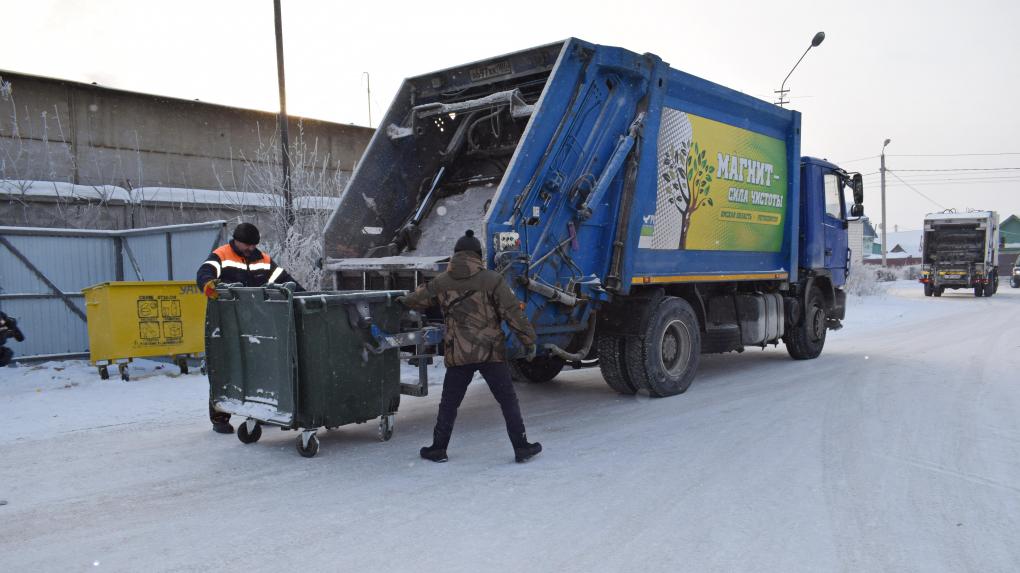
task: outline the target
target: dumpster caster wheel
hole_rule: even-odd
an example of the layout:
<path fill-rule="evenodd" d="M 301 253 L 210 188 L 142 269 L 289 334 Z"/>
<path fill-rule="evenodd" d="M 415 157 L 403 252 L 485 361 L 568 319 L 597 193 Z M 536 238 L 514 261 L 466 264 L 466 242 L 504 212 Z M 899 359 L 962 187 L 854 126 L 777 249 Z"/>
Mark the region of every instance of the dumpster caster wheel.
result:
<path fill-rule="evenodd" d="M 185 375 L 189 373 L 189 368 L 188 363 L 186 358 L 181 357 L 176 360 L 176 364 L 178 367 L 182 375 Z"/>
<path fill-rule="evenodd" d="M 380 417 L 379 426 L 379 437 L 381 441 L 387 441 L 392 438 L 395 422 L 395 416 L 391 414 Z"/>
<path fill-rule="evenodd" d="M 109 378 L 109 371 L 107 367 L 108 366 L 101 366 L 97 368 L 101 379 L 104 380 L 108 380 Z"/>
<path fill-rule="evenodd" d="M 262 425 L 251 419 L 247 419 L 246 422 L 240 425 L 237 430 L 237 436 L 240 441 L 245 444 L 251 444 L 257 442 L 261 438 L 262 432 Z"/>
<path fill-rule="evenodd" d="M 317 453 L 319 448 L 319 443 L 318 439 L 313 431 L 304 431 L 297 441 L 297 448 L 301 456 L 308 458 L 314 457 Z"/>
<path fill-rule="evenodd" d="M 118 365 L 118 369 L 120 377 L 123 381 L 129 381 L 130 377 L 128 371 L 128 363 L 123 363 Z"/>

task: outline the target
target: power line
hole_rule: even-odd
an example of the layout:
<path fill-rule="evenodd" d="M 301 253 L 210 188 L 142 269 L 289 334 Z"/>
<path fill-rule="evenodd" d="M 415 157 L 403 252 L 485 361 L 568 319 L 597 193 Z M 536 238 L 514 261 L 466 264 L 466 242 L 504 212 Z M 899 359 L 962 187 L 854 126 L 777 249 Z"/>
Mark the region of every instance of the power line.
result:
<path fill-rule="evenodd" d="M 875 159 L 881 157 L 878 155 L 874 155 L 850 160 L 833 162 L 838 165 L 856 162 L 872 159 Z"/>
<path fill-rule="evenodd" d="M 949 180 L 962 181 L 987 180 L 1011 180 L 1020 177 L 1020 173 L 973 173 L 962 172 L 958 173 L 916 173 L 903 175 L 909 182 L 938 181 Z M 875 176 L 870 176 L 865 179 L 875 181 Z"/>
<path fill-rule="evenodd" d="M 1020 171 L 1020 167 L 996 167 L 992 168 L 950 168 L 928 169 L 897 169 L 897 171 L 904 172 L 949 172 L 972 171 Z"/>
<path fill-rule="evenodd" d="M 894 172 L 887 169 L 893 176 L 900 181 L 909 188 L 919 195 L 942 209 L 946 208 L 923 193 L 912 186 L 901 178 Z"/>
<path fill-rule="evenodd" d="M 946 154 L 887 154 L 887 157 L 960 157 L 983 156 L 1013 156 L 1020 155 L 1020 152 L 1000 152 L 996 153 L 968 153 Z"/>

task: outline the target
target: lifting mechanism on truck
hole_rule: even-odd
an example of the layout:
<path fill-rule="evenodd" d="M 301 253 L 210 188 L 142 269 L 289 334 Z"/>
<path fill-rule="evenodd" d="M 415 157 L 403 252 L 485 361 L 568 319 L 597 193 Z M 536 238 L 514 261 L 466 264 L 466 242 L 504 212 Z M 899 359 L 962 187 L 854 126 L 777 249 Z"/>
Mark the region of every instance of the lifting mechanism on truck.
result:
<path fill-rule="evenodd" d="M 538 334 L 539 355 L 533 361 L 511 360 L 515 378 L 536 382 L 551 381 L 566 364 L 598 364 L 608 385 L 619 393 L 668 396 L 684 392 L 694 378 L 701 353 L 740 351 L 783 341 L 793 359 L 812 359 L 821 353 L 828 330 L 840 328 L 845 312 L 845 281 L 850 271 L 847 222 L 864 215 L 861 177 L 824 160 L 800 156 L 800 114 L 676 70 L 658 57 L 572 39 L 406 79 L 370 142 L 325 229 L 323 266 L 337 291 L 410 291 L 444 270 L 457 237 L 470 227 L 482 241 L 486 266 L 504 275 Z M 522 355 L 520 341 L 510 336 L 511 355 Z M 442 316 L 427 314 L 426 324 L 439 324 Z"/>

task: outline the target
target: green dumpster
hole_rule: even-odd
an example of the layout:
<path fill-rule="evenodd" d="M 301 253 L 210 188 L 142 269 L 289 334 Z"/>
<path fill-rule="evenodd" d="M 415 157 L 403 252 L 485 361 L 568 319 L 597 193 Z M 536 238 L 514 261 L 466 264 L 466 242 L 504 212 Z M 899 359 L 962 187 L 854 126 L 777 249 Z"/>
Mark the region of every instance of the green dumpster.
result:
<path fill-rule="evenodd" d="M 400 384 L 400 346 L 416 348 L 415 356 L 424 361 L 426 341 L 436 342 L 440 335 L 430 329 L 407 330 L 406 321 L 411 314 L 393 300 L 406 291 L 359 291 L 316 293 L 293 293 L 287 289 L 274 286 L 254 288 L 229 286 L 219 288 L 219 298 L 209 302 L 206 319 L 206 354 L 212 404 L 217 410 L 246 418 L 236 434 L 243 443 L 253 443 L 259 440 L 263 423 L 301 431 L 297 446 L 302 456 L 313 457 L 319 448 L 315 430 L 379 419 L 380 439 L 389 440 L 402 392 L 417 395 L 428 393 L 423 366 L 418 386 Z"/>

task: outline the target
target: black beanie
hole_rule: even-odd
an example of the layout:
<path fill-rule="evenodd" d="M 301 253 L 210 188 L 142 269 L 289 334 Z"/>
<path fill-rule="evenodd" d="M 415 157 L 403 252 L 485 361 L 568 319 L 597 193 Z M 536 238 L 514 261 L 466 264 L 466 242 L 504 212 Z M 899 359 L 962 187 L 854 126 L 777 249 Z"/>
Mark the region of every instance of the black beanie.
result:
<path fill-rule="evenodd" d="M 260 234 L 258 229 L 253 224 L 244 222 L 236 226 L 233 232 L 233 239 L 252 245 L 257 245 L 260 241 Z"/>
<path fill-rule="evenodd" d="M 458 239 L 455 245 L 454 252 L 467 251 L 472 251 L 478 253 L 480 257 L 482 253 L 482 247 L 480 241 L 474 237 L 474 232 L 470 229 L 466 231 L 464 236 Z"/>

